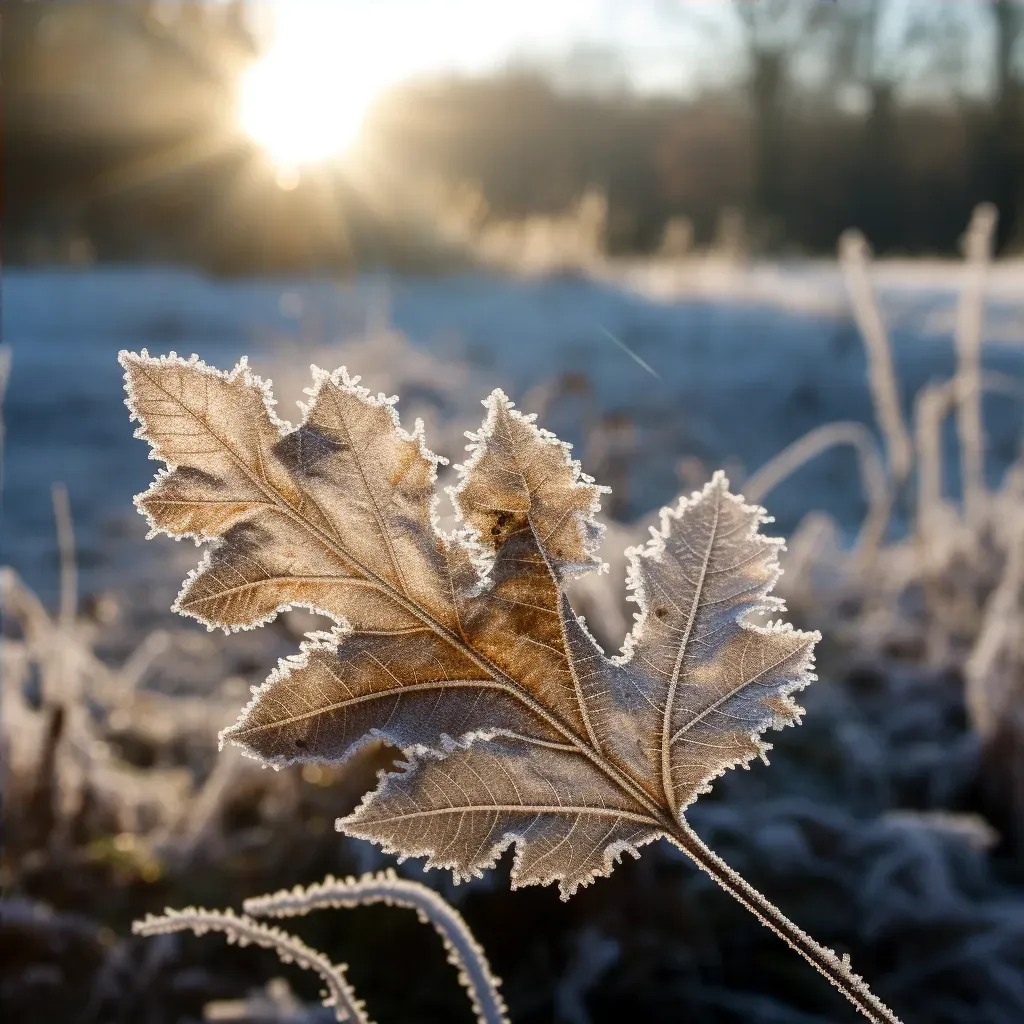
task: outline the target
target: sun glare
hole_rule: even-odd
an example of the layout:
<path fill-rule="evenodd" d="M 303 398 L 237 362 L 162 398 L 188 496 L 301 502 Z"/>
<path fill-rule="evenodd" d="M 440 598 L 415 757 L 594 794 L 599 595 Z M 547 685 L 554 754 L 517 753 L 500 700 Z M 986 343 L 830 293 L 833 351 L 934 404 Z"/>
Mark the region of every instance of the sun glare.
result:
<path fill-rule="evenodd" d="M 240 127 L 282 167 L 287 169 L 341 155 L 355 141 L 370 103 L 381 86 L 337 54 L 328 55 L 314 42 L 282 40 L 265 56 L 244 73 L 239 83 L 238 116 Z"/>

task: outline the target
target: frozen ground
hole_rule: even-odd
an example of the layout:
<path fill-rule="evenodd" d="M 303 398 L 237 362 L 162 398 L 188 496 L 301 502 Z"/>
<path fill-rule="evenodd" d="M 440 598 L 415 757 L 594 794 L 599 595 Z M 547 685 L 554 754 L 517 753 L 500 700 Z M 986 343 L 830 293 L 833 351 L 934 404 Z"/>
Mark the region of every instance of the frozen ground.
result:
<path fill-rule="evenodd" d="M 372 388 L 403 395 L 402 416 L 424 415 L 433 447 L 458 461 L 462 430 L 477 425 L 480 397 L 501 385 L 530 412 L 547 408 L 544 423 L 580 447 L 587 468 L 601 475 L 594 436 L 602 417 L 618 414 L 619 440 L 633 431 L 636 452 L 624 481 L 623 519 L 636 518 L 680 491 L 679 459 L 696 456 L 707 468 L 728 464 L 736 475 L 751 472 L 807 430 L 833 419 L 875 423 L 865 379 L 865 355 L 834 264 L 790 264 L 741 269 L 707 263 L 674 266 L 630 265 L 587 278 L 566 276 L 516 281 L 467 274 L 443 279 L 361 279 L 341 286 L 327 281 L 222 282 L 174 270 L 8 271 L 4 276 L 3 339 L 13 350 L 13 368 L 4 414 L 7 427 L 2 561 L 12 564 L 44 595 L 53 596 L 56 578 L 50 486 L 57 479 L 67 484 L 79 539 L 84 589 L 114 585 L 128 569 L 148 572 L 169 546 L 140 544 L 144 529 L 130 502 L 155 469 L 129 427 L 115 355 L 120 348 L 193 353 L 222 368 L 247 352 L 258 371 L 276 380 L 282 416 L 291 417 L 309 362 L 347 366 Z M 875 275 L 892 334 L 905 409 L 922 384 L 951 375 L 954 361 L 951 337 L 961 270 L 956 264 L 878 265 Z M 853 455 L 837 450 L 808 465 L 766 499 L 784 532 L 811 508 L 831 511 L 851 530 L 864 512 Z M 990 280 L 985 357 L 987 367 L 1019 373 L 1024 369 L 1024 263 L 997 266 Z M 991 469 L 998 474 L 1016 455 L 1022 411 L 1010 398 L 994 397 L 986 405 Z M 153 577 L 177 583 L 177 567 Z"/>
<path fill-rule="evenodd" d="M 264 773 L 242 757 L 216 753 L 215 736 L 280 655 L 292 652 L 312 617 L 295 611 L 263 630 L 222 638 L 168 612 L 174 592 L 199 555 L 191 545 L 148 542 L 130 500 L 155 470 L 128 424 L 115 357 L 120 347 L 196 353 L 224 367 L 245 351 L 275 384 L 285 417 L 308 380 L 308 363 L 346 364 L 374 387 L 401 394 L 403 417 L 424 416 L 435 448 L 458 459 L 462 431 L 479 423 L 479 398 L 499 383 L 581 451 L 586 466 L 628 499 L 612 512 L 635 520 L 724 461 L 738 481 L 810 427 L 854 418 L 875 431 L 862 350 L 835 268 L 797 264 L 739 270 L 709 263 L 628 267 L 588 278 L 487 279 L 226 283 L 172 271 L 8 274 L 2 316 L 15 361 L 5 415 L 8 430 L 2 562 L 13 562 L 54 608 L 56 568 L 50 482 L 66 481 L 78 532 L 84 591 L 110 586 L 132 613 L 119 622 L 102 602 L 56 624 L 4 573 L 5 764 L 11 767 L 0 927 L 0 999 L 9 1020 L 193 1024 L 281 971 L 245 950 L 127 938 L 129 921 L 168 905 L 237 906 L 243 897 L 385 864 L 367 844 L 338 838 L 328 824 L 356 802 L 391 756 L 374 746 L 344 768 Z M 822 628 L 821 682 L 806 693 L 807 724 L 773 736 L 772 768 L 729 773 L 689 816 L 698 833 L 813 936 L 851 957 L 882 998 L 920 1024 L 1018 1024 L 1024 1017 L 1024 872 L 1021 860 L 1023 744 L 985 737 L 977 726 L 978 677 L 997 721 L 1014 722 L 1019 672 L 1020 573 L 1012 529 L 1021 491 L 987 495 L 978 529 L 922 514 L 915 534 L 940 544 L 888 544 L 873 561 L 839 557 L 813 528 L 796 534 L 786 581 L 793 622 Z M 454 889 L 439 872 L 427 879 L 459 902 L 501 976 L 515 1022 L 691 1019 L 694 1024 L 807 1024 L 855 1019 L 782 943 L 660 845 L 564 905 L 550 889 L 508 893 L 505 864 L 487 880 Z M 302 925 L 306 939 L 352 965 L 353 981 L 383 1021 L 453 1020 L 464 1005 L 437 947 L 382 909 L 382 917 L 323 915 Z M 875 268 L 893 337 L 905 413 L 922 384 L 952 372 L 951 329 L 961 270 L 941 264 Z M 840 450 L 801 470 L 765 498 L 786 534 L 807 510 L 829 509 L 851 530 L 863 512 L 854 457 Z M 1024 282 L 1020 267 L 1000 266 L 991 275 L 984 362 L 1022 378 Z M 1021 411 L 1015 399 L 986 398 L 990 472 L 998 476 L 1018 451 Z M 620 593 L 582 610 L 613 633 Z M 289 974 L 306 1004 L 315 1000 L 317 983 Z M 619 552 L 637 530 L 612 528 Z M 387 969 L 403 949 L 402 985 Z"/>
<path fill-rule="evenodd" d="M 647 262 L 615 264 L 607 276 L 657 300 L 708 299 L 748 304 L 766 304 L 798 312 L 842 315 L 848 307 L 844 283 L 833 260 L 796 260 L 747 266 L 721 259 L 712 259 Z M 901 319 L 923 314 L 927 332 L 951 329 L 953 306 L 964 276 L 963 261 L 943 260 L 883 260 L 874 265 L 873 277 L 888 302 L 889 311 Z M 986 284 L 993 320 L 989 327 L 990 337 L 1024 342 L 1024 260 L 1016 259 L 1001 262 L 990 269 Z"/>

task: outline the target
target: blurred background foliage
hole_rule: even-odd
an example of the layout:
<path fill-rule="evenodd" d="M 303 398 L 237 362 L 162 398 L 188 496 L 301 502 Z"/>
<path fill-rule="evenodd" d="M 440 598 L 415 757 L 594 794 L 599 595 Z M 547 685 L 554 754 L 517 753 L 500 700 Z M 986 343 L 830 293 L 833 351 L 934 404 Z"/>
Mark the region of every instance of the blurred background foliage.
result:
<path fill-rule="evenodd" d="M 137 259 L 186 262 L 225 272 L 378 265 L 442 267 L 469 254 L 443 238 L 442 224 L 465 215 L 468 189 L 475 224 L 564 211 L 590 188 L 607 198 L 606 248 L 617 254 L 653 252 L 663 243 L 668 223 L 685 219 L 691 245 L 711 245 L 741 219 L 747 248 L 768 253 L 827 253 L 842 230 L 856 223 L 882 253 L 953 254 L 972 206 L 985 199 L 1000 208 L 999 251 L 1022 245 L 1024 228 L 1024 10 L 1012 0 L 942 3 L 926 0 L 744 0 L 714 4 L 659 0 L 659 18 L 692 41 L 680 51 L 678 81 L 641 89 L 615 49 L 603 43 L 577 43 L 552 54 L 514 54 L 475 74 L 449 71 L 386 84 L 365 111 L 359 167 L 337 165 L 283 184 L 235 121 L 238 78 L 267 47 L 266 10 L 253 2 L 7 0 L 3 14 L 6 193 L 4 255 L 8 263 Z M 323 192 L 330 193 L 331 214 L 324 216 Z"/>

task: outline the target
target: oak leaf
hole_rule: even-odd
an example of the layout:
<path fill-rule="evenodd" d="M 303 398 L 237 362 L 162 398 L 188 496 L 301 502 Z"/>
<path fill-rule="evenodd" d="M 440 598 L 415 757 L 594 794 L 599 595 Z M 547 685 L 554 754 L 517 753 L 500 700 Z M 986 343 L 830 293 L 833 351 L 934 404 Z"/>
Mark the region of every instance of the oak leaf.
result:
<path fill-rule="evenodd" d="M 340 824 L 346 831 L 469 877 L 492 865 L 504 847 L 518 845 L 513 884 L 560 882 L 563 896 L 611 869 L 615 858 L 672 831 L 686 807 L 723 771 L 765 752 L 762 732 L 796 722 L 801 711 L 788 695 L 809 682 L 815 634 L 745 623 L 747 614 L 780 605 L 768 595 L 777 578 L 779 541 L 760 535 L 763 510 L 742 504 L 719 473 L 703 491 L 667 510 L 648 544 L 631 550 L 629 582 L 640 613 L 620 657 L 607 658 L 570 607 L 562 584 L 573 575 L 599 569 L 598 487 L 570 457 L 568 446 L 538 427 L 497 390 L 484 402 L 487 414 L 452 496 L 464 528 L 447 536 L 435 524 L 437 457 L 425 448 L 421 425 L 404 433 L 390 399 L 374 397 L 343 371 L 317 370 L 297 428 L 277 418 L 269 387 L 241 363 L 227 374 L 176 356 L 153 358 L 123 352 L 129 408 L 165 469 L 136 501 L 154 531 L 213 542 L 174 606 L 210 627 L 250 628 L 297 604 L 328 614 L 338 627 L 305 640 L 298 655 L 281 662 L 223 738 L 274 767 L 297 761 L 342 762 L 373 736 L 403 748 L 409 759 Z"/>
<path fill-rule="evenodd" d="M 254 628 L 295 604 L 333 617 L 335 629 L 306 637 L 297 655 L 282 661 L 222 738 L 274 768 L 294 762 L 341 762 L 375 736 L 401 748 L 406 758 L 338 827 L 404 856 L 422 855 L 461 878 L 479 874 L 514 844 L 513 885 L 559 881 L 563 899 L 654 838 L 667 837 L 839 988 L 871 1021 L 899 1023 L 843 959 L 805 934 L 703 843 L 685 820 L 684 810 L 724 772 L 767 752 L 763 732 L 796 723 L 802 712 L 790 694 L 811 682 L 815 633 L 749 622 L 752 613 L 783 610 L 772 595 L 782 541 L 761 535 L 765 512 L 732 494 L 720 472 L 701 490 L 665 509 L 647 544 L 629 550 L 628 586 L 639 613 L 619 656 L 606 656 L 568 603 L 565 582 L 600 568 L 597 512 L 602 491 L 559 442 L 496 390 L 485 401 L 486 417 L 450 495 L 463 525 L 450 535 L 440 531 L 435 513 L 437 457 L 425 447 L 421 424 L 405 433 L 389 398 L 372 395 L 342 369 L 329 373 L 316 367 L 298 427 L 278 418 L 269 387 L 242 362 L 227 374 L 175 355 L 155 358 L 122 351 L 129 407 L 155 457 L 168 465 L 136 500 L 154 532 L 210 542 L 205 559 L 186 581 L 174 607 L 212 628 Z"/>

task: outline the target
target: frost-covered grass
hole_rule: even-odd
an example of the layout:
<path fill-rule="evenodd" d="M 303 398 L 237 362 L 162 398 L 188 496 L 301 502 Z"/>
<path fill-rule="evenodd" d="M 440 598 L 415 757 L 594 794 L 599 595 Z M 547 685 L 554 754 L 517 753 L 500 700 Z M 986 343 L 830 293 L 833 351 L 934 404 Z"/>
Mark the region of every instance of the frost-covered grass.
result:
<path fill-rule="evenodd" d="M 892 488 L 864 348 L 835 265 L 735 268 L 705 264 L 602 270 L 600 278 L 365 280 L 344 288 L 323 282 L 222 283 L 168 270 L 5 275 L 4 330 L 15 368 L 6 401 L 5 557 L 44 598 L 48 611 L 8 572 L 3 645 L 6 893 L 0 921 L 0 996 L 14 1018 L 182 1024 L 209 1012 L 250 1014 L 272 1004 L 278 1020 L 315 1020 L 316 987 L 289 973 L 299 998 L 265 981 L 280 970 L 272 960 L 179 941 L 127 939 L 129 920 L 172 904 L 237 905 L 254 893 L 382 866 L 368 846 L 340 839 L 328 824 L 367 789 L 388 755 L 373 747 L 352 767 L 270 773 L 215 750 L 215 738 L 275 653 L 287 651 L 311 622 L 301 614 L 229 642 L 168 620 L 166 609 L 195 551 L 161 542 L 153 559 L 142 558 L 141 520 L 122 514 L 153 471 L 126 430 L 114 352 L 123 346 L 194 352 L 223 366 L 247 349 L 285 402 L 298 397 L 310 363 L 347 364 L 372 388 L 403 395 L 402 416 L 423 415 L 443 454 L 461 455 L 461 430 L 479 423 L 478 396 L 497 384 L 579 449 L 587 469 L 626 494 L 608 535 L 609 583 L 573 597 L 614 644 L 629 621 L 618 600 L 624 570 L 615 558 L 656 506 L 733 456 L 735 485 L 812 429 L 843 420 L 877 453 L 894 525 L 869 551 L 850 551 L 868 509 L 851 446 L 828 451 L 760 496 L 791 540 L 784 586 L 795 619 L 827 636 L 803 728 L 779 736 L 771 767 L 724 780 L 692 817 L 695 829 L 808 931 L 852 960 L 914 1024 L 1017 1023 L 1024 1015 L 1024 874 L 1021 868 L 1020 712 L 1022 609 L 1018 476 L 1006 472 L 1020 456 L 1022 406 L 1012 387 L 1024 377 L 1024 270 L 1013 264 L 988 270 L 982 356 L 985 477 L 990 487 L 973 522 L 959 506 L 955 328 L 963 265 L 881 264 L 869 269 L 890 343 L 901 416 L 914 448 L 909 488 Z M 657 1020 L 801 1022 L 845 1019 L 776 941 L 725 904 L 677 859 L 649 855 L 563 908 L 551 892 L 508 894 L 500 884 L 448 890 L 488 951 L 515 1021 Z M 353 983 L 383 1021 L 455 1019 L 466 1010 L 439 945 L 385 911 L 303 921 L 302 938 L 350 964 Z M 51 481 L 68 485 L 82 595 L 104 585 L 117 593 L 122 617 L 112 622 L 110 601 L 85 600 L 61 619 Z M 655 379 L 601 332 L 609 330 L 659 373 Z"/>
<path fill-rule="evenodd" d="M 215 365 L 229 365 L 247 350 L 257 372 L 272 378 L 285 408 L 299 396 L 308 363 L 349 364 L 371 389 L 403 394 L 403 416 L 423 415 L 443 454 L 461 455 L 461 432 L 477 421 L 476 395 L 499 385 L 523 408 L 543 414 L 553 431 L 579 446 L 587 433 L 595 450 L 603 446 L 593 428 L 629 421 L 633 437 L 615 439 L 635 453 L 618 489 L 622 518 L 633 519 L 671 498 L 679 487 L 678 460 L 698 458 L 708 470 L 727 464 L 734 480 L 753 471 L 814 427 L 837 419 L 875 425 L 863 346 L 845 300 L 842 276 L 835 267 L 730 269 L 732 292 L 683 288 L 651 299 L 625 267 L 613 276 L 510 279 L 474 275 L 440 279 L 365 279 L 340 287 L 328 282 L 219 282 L 179 270 L 103 270 L 78 273 L 7 271 L 2 331 L 15 356 L 7 412 L 5 555 L 44 594 L 54 596 L 49 488 L 54 479 L 66 483 L 79 532 L 82 571 L 89 587 L 121 583 L 124 569 L 152 556 L 139 546 L 113 542 L 112 531 L 138 538 L 140 525 L 125 497 L 140 489 L 150 472 L 143 454 L 124 433 L 114 356 L 119 348 L 196 352 Z M 927 383 L 953 374 L 956 290 L 952 271 L 906 279 L 894 268 L 881 268 L 881 308 L 890 328 L 903 406 Z M 851 456 L 840 451 L 817 460 L 771 496 L 772 511 L 784 533 L 813 507 L 828 510 L 851 535 L 865 512 Z M 997 267 L 986 317 L 985 367 L 1018 374 L 1024 362 L 1024 268 Z M 1022 415 L 1020 402 L 997 396 L 985 405 L 992 479 L 1014 459 Z M 830 299 L 833 309 L 806 310 L 786 299 L 800 289 Z M 658 372 L 654 378 L 607 337 L 608 331 Z M 772 289 L 755 284 L 765 274 L 777 275 Z M 719 274 L 707 260 L 694 273 Z M 384 325 L 400 334 L 380 343 Z"/>

